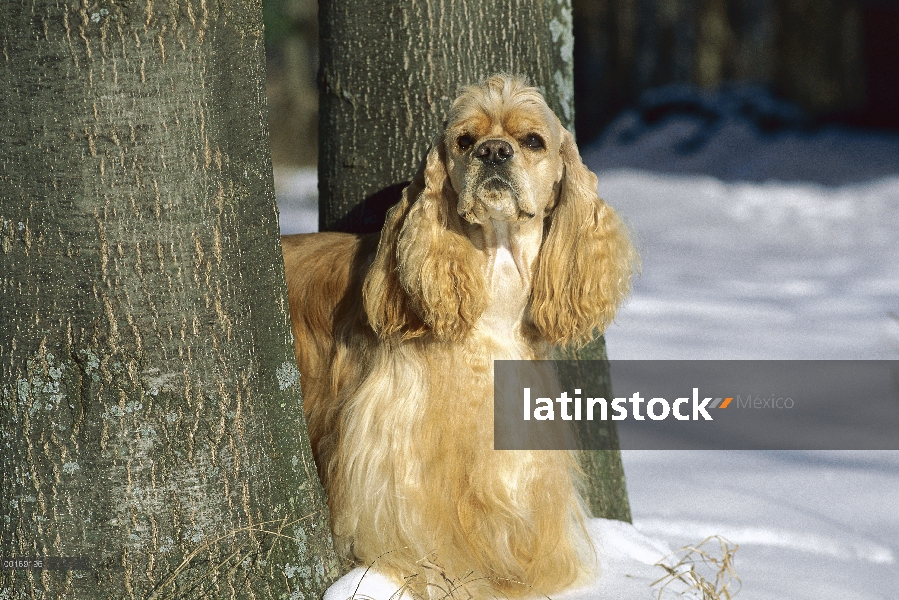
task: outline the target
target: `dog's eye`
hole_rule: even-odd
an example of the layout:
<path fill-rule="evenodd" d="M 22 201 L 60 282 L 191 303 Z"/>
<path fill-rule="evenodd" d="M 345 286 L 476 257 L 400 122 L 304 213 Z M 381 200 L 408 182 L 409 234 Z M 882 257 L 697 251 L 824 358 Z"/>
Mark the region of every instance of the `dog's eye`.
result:
<path fill-rule="evenodd" d="M 471 136 L 467 134 L 462 134 L 456 141 L 457 147 L 462 151 L 468 150 L 474 144 L 474 140 Z"/>
<path fill-rule="evenodd" d="M 543 139 L 538 135 L 533 133 L 526 136 L 524 142 L 525 146 L 531 149 L 543 149 L 545 146 Z"/>

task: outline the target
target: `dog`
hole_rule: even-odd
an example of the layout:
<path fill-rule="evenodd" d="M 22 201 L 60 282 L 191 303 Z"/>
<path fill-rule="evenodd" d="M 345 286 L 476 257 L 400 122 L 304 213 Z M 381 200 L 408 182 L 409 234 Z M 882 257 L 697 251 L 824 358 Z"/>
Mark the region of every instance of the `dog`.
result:
<path fill-rule="evenodd" d="M 454 101 L 417 174 L 389 213 L 379 236 L 326 233 L 282 236 L 291 319 L 311 444 L 328 498 L 332 531 L 340 552 L 360 564 L 371 565 L 426 597 L 444 596 L 446 583 L 465 578 L 476 597 L 556 592 L 590 577 L 596 559 L 583 525 L 589 516 L 581 494 L 582 481 L 574 451 L 497 451 L 493 449 L 493 360 L 548 359 L 554 345 L 582 344 L 607 327 L 628 292 L 636 257 L 623 221 L 597 195 L 597 177 L 583 165 L 572 134 L 563 127 L 538 90 L 519 78 L 499 75 L 467 88 Z"/>

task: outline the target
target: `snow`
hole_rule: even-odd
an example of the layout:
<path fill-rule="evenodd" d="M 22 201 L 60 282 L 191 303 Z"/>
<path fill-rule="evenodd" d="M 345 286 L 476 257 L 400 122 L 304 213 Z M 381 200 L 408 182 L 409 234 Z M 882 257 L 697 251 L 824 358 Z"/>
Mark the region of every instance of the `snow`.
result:
<path fill-rule="evenodd" d="M 715 532 L 740 545 L 734 563 L 744 586 L 739 597 L 744 600 L 789 598 L 793 600 L 852 599 L 896 599 L 899 586 L 899 518 L 895 511 L 899 481 L 896 454 L 891 452 L 671 452 L 627 451 L 622 454 L 636 528 L 677 548 Z"/>
<path fill-rule="evenodd" d="M 288 234 L 314 232 L 318 231 L 318 206 L 317 175 L 315 169 L 285 169 L 276 167 L 274 173 L 275 190 L 280 217 L 280 229 L 282 234 Z"/>
<path fill-rule="evenodd" d="M 597 144 L 583 151 L 584 161 L 599 174 L 599 193 L 627 218 L 638 238 L 644 273 L 636 283 L 634 295 L 606 335 L 610 356 L 619 359 L 825 359 L 899 359 L 899 151 L 899 136 L 829 128 L 814 130 L 798 128 L 799 118 L 789 108 L 752 89 L 710 97 L 678 87 L 660 91 L 615 121 Z M 761 132 L 756 122 L 793 124 L 780 130 Z M 650 127 L 641 115 L 668 114 Z"/>
<path fill-rule="evenodd" d="M 599 174 L 599 192 L 628 219 L 639 241 L 644 270 L 632 297 L 606 335 L 609 356 L 618 359 L 898 359 L 899 350 L 899 136 L 837 128 L 807 129 L 795 120 L 767 133 L 735 108 L 732 97 L 704 97 L 687 91 L 681 107 L 699 104 L 717 116 L 713 125 L 698 122 L 697 110 L 670 110 L 667 118 L 648 125 L 641 115 L 672 100 L 673 93 L 621 116 L 597 143 L 584 152 L 585 161 Z M 743 583 L 740 599 L 895 599 L 899 591 L 899 452 L 673 452 L 626 451 L 622 454 L 636 528 L 678 547 L 717 532 L 740 545 L 735 564 Z"/>
<path fill-rule="evenodd" d="M 632 297 L 606 335 L 610 358 L 624 359 L 899 359 L 899 135 L 829 127 L 813 129 L 797 110 L 751 88 L 733 88 L 714 95 L 681 87 L 648 94 L 637 107 L 616 119 L 597 143 L 581 149 L 584 160 L 599 176 L 599 193 L 625 217 L 635 233 L 644 266 Z M 896 600 L 899 588 L 899 452 L 674 452 L 626 451 L 622 453 L 636 531 L 675 549 L 717 533 L 740 545 L 734 564 L 742 581 L 741 600 L 807 599 Z M 314 171 L 275 173 L 283 233 L 316 230 Z M 606 544 L 615 544 L 637 533 L 605 528 L 598 522 Z M 643 563 L 622 552 L 634 568 Z M 598 590 L 582 597 L 606 597 Z"/>

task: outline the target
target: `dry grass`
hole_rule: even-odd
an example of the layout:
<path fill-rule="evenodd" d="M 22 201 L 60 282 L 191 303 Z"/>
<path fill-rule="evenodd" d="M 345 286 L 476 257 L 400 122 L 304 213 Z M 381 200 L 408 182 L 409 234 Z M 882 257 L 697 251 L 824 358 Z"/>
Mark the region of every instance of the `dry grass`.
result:
<path fill-rule="evenodd" d="M 731 600 L 741 590 L 741 583 L 734 567 L 734 556 L 739 546 L 716 534 L 707 538 L 697 545 L 683 547 L 656 564 L 667 572 L 665 576 L 653 583 L 652 587 L 657 588 L 659 600 L 666 588 L 673 585 L 678 588 L 688 586 L 679 595 L 685 595 L 694 590 L 701 591 L 703 600 Z M 707 550 L 703 547 L 718 542 L 718 549 Z M 670 559 L 678 557 L 677 563 L 671 564 Z"/>

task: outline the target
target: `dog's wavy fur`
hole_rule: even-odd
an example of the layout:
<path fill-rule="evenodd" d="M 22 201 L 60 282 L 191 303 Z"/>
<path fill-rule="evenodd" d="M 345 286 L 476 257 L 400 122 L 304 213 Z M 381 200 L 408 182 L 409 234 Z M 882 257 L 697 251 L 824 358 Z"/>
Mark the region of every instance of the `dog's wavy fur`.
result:
<path fill-rule="evenodd" d="M 469 576 L 477 598 L 497 592 L 514 595 L 556 592 L 589 576 L 594 561 L 583 523 L 588 514 L 581 496 L 580 472 L 572 451 L 493 451 L 493 360 L 550 358 L 552 345 L 582 343 L 609 324 L 628 290 L 636 258 L 625 228 L 613 210 L 596 196 L 597 177 L 583 165 L 571 133 L 564 129 L 539 92 L 518 78 L 496 76 L 464 90 L 399 203 L 391 209 L 379 237 L 326 233 L 282 237 L 292 322 L 310 437 L 322 480 L 328 492 L 332 531 L 342 551 L 359 563 L 370 564 L 401 581 L 417 573 L 412 583 L 423 596 L 433 595 L 443 579 Z M 489 155 L 505 144 L 507 156 Z"/>

